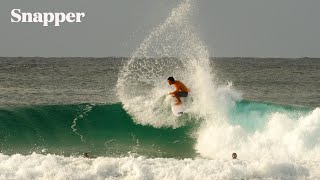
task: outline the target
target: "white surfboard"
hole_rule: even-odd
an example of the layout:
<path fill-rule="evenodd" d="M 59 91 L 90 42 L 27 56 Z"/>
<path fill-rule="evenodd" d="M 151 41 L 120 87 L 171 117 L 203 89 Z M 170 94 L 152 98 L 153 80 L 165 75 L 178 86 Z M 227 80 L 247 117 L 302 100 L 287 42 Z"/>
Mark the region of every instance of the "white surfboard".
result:
<path fill-rule="evenodd" d="M 174 104 L 170 107 L 172 107 L 172 111 L 173 113 L 176 117 L 180 117 L 182 114 L 183 116 L 183 114 L 185 110 L 185 106 L 181 103 L 180 105 L 174 105 Z"/>

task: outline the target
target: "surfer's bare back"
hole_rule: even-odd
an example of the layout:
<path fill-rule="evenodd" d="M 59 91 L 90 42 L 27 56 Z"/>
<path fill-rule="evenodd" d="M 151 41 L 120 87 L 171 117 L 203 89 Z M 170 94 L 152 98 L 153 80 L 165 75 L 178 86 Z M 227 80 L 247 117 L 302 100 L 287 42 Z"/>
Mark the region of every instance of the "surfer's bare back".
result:
<path fill-rule="evenodd" d="M 171 95 L 177 98 L 177 102 L 176 105 L 178 105 L 182 103 L 180 97 L 186 97 L 188 96 L 188 92 L 190 92 L 190 91 L 183 83 L 179 81 L 174 79 L 173 77 L 170 77 L 167 79 L 170 86 L 171 85 L 173 84 L 175 87 L 176 88 L 175 91 L 168 93 Z"/>

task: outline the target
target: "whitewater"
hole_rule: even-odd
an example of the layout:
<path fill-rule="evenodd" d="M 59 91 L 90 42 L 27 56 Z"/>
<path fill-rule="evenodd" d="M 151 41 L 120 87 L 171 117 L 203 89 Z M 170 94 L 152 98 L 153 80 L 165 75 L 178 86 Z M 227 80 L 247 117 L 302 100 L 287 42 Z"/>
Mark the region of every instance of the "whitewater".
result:
<path fill-rule="evenodd" d="M 98 60 L 97 64 L 84 61 L 82 65 L 93 69 L 93 74 L 77 69 L 73 72 L 83 72 L 82 80 L 89 83 L 94 79 L 93 84 L 105 84 L 100 91 L 89 86 L 85 91 L 79 92 L 80 96 L 73 98 L 74 102 L 67 101 L 77 90 L 64 89 L 78 77 L 71 75 L 69 64 L 63 68 L 71 79 L 48 76 L 47 85 L 40 91 L 48 99 L 40 99 L 43 103 L 36 104 L 1 105 L 0 110 L 0 163 L 0 179 L 320 179 L 320 107 L 288 105 L 261 101 L 245 100 L 242 92 L 234 87 L 231 79 L 223 82 L 218 73 L 216 61 L 211 61 L 207 48 L 199 36 L 192 22 L 196 4 L 194 0 L 183 0 L 171 12 L 165 21 L 153 29 L 121 67 L 115 76 L 103 76 L 105 72 L 101 64 L 112 70 L 112 66 L 118 66 L 118 60 L 109 64 L 103 60 Z M 165 80 L 171 75 L 191 88 L 190 96 L 183 100 L 187 108 L 186 114 L 178 118 L 171 113 L 172 98 L 168 94 L 172 89 Z M 23 62 L 9 60 L 4 69 L 16 68 L 14 74 L 25 71 Z M 37 73 L 41 72 L 41 64 L 48 66 L 44 60 L 25 60 L 30 63 Z M 2 85 L 3 98 L 13 99 L 5 92 L 13 90 Z M 23 97 L 27 98 L 28 94 L 35 94 L 33 88 L 21 91 Z M 53 68 L 68 62 L 53 59 Z M 55 89 L 55 94 L 49 91 L 50 87 L 56 87 L 55 81 L 64 85 Z M 104 82 L 107 78 L 114 78 L 111 85 Z M 59 101 L 64 103 L 51 104 L 46 102 L 58 101 L 56 97 L 60 97 Z M 86 158 L 81 155 L 87 151 L 92 158 Z M 239 159 L 233 160 L 231 156 L 235 151 Z M 105 92 L 103 88 L 114 87 L 111 91 Z M 21 98 L 15 101 L 28 102 L 28 99 Z M 316 71 L 311 68 L 309 78 Z M 102 98 L 116 96 L 113 100 Z M 83 102 L 82 96 L 90 97 Z M 255 59 L 249 62 L 262 63 Z M 41 76 L 40 81 L 47 76 Z M 22 77 L 16 77 L 15 81 Z"/>

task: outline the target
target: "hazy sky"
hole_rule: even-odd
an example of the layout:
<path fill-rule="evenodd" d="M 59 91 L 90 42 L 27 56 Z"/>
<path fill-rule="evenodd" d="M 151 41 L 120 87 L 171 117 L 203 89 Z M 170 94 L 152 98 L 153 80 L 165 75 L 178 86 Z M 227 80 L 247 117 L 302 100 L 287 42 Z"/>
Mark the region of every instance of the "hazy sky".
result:
<path fill-rule="evenodd" d="M 2 0 L 0 7 L 0 56 L 89 56 L 94 57 L 117 56 L 129 56 L 150 30 L 165 20 L 171 10 L 181 1 L 164 0 L 36 0 Z M 193 23 L 202 39 L 208 47 L 212 56 L 220 56 L 287 57 L 320 57 L 320 0 L 198 0 L 196 9 L 197 9 Z M 87 12 L 83 22 L 78 24 L 65 23 L 58 27 L 44 27 L 39 23 L 10 23 L 11 11 L 14 7 L 26 12 Z"/>

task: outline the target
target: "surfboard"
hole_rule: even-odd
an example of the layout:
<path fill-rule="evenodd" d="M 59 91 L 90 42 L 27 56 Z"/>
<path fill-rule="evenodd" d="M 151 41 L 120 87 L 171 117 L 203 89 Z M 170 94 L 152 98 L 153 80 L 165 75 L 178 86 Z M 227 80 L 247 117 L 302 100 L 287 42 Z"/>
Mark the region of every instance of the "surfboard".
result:
<path fill-rule="evenodd" d="M 172 111 L 173 113 L 176 117 L 180 117 L 182 114 L 183 116 L 183 114 L 185 110 L 185 106 L 181 103 L 180 105 L 174 105 L 174 104 L 170 107 L 172 107 Z"/>

